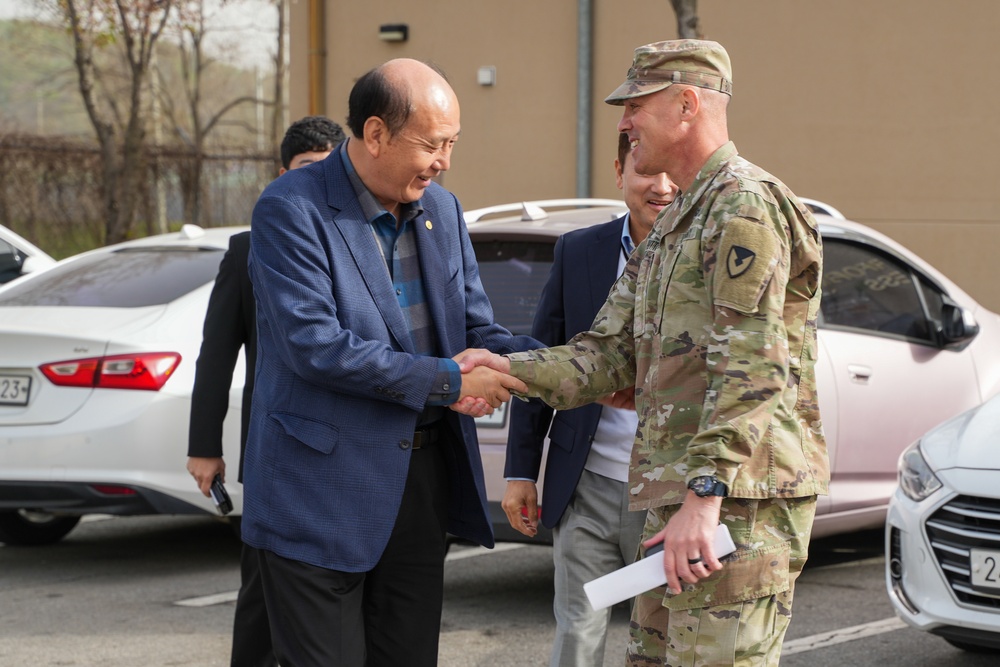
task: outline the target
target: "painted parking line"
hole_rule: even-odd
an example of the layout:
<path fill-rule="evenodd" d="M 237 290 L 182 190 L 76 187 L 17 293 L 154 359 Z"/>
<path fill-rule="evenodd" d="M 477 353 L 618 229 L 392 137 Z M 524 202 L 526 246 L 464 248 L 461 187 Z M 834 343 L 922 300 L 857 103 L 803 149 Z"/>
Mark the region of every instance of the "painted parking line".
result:
<path fill-rule="evenodd" d="M 522 548 L 527 545 L 517 543 L 502 543 L 496 545 L 492 550 L 480 546 L 457 549 L 453 549 L 445 558 L 446 562 L 454 561 Z M 235 602 L 237 598 L 238 590 L 174 601 L 173 605 L 198 608 Z"/>
<path fill-rule="evenodd" d="M 232 602 L 236 602 L 238 591 L 231 591 L 211 595 L 203 596 L 176 601 L 173 604 L 177 606 L 190 607 L 204 607 Z"/>
<path fill-rule="evenodd" d="M 463 548 L 458 550 L 454 549 L 450 550 L 445 559 L 445 563 L 463 559 L 487 555 L 518 549 L 528 545 L 521 543 L 498 543 L 491 549 L 479 546 Z"/>
<path fill-rule="evenodd" d="M 903 621 L 897 617 L 893 617 L 877 621 L 831 631 L 784 642 L 781 653 L 783 656 L 810 651 L 881 634 L 901 629 L 907 627 Z"/>

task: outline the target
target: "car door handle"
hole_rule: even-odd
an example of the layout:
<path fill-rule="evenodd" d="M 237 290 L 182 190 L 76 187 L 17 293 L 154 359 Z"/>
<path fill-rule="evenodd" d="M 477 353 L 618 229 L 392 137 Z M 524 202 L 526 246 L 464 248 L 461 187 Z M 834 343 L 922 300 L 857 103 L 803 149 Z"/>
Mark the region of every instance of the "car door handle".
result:
<path fill-rule="evenodd" d="M 852 364 L 848 364 L 847 369 L 848 373 L 852 382 L 859 384 L 868 384 L 872 372 L 870 367 L 862 365 Z"/>

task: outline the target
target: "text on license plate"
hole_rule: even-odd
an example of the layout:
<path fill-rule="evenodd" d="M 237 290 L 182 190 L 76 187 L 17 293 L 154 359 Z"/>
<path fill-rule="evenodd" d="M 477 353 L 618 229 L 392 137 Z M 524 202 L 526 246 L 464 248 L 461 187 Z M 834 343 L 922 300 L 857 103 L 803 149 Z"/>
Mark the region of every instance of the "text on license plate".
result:
<path fill-rule="evenodd" d="M 29 397 L 31 382 L 31 377 L 27 376 L 0 374 L 0 405 L 27 405 Z"/>
<path fill-rule="evenodd" d="M 1000 590 L 1000 550 L 970 549 L 971 582 L 975 586 Z"/>

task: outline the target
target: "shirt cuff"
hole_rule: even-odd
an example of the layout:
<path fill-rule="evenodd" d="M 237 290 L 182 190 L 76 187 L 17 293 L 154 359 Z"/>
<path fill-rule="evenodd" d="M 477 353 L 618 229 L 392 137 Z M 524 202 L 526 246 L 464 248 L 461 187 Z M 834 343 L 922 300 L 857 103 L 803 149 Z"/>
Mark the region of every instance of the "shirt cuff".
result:
<path fill-rule="evenodd" d="M 438 359 L 438 371 L 434 384 L 426 402 L 427 406 L 448 406 L 458 401 L 461 391 L 461 373 L 458 363 L 450 359 Z"/>

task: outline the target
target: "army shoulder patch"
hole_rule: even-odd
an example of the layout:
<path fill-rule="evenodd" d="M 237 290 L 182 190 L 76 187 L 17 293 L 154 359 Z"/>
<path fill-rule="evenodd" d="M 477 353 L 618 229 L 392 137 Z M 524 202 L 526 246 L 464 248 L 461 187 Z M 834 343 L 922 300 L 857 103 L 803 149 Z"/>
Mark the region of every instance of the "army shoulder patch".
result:
<path fill-rule="evenodd" d="M 773 274 L 778 261 L 779 243 L 774 232 L 767 224 L 757 220 L 742 218 L 733 218 L 725 222 L 719 245 L 713 287 L 715 304 L 731 308 L 739 312 L 748 313 L 756 312 L 761 298 Z"/>

